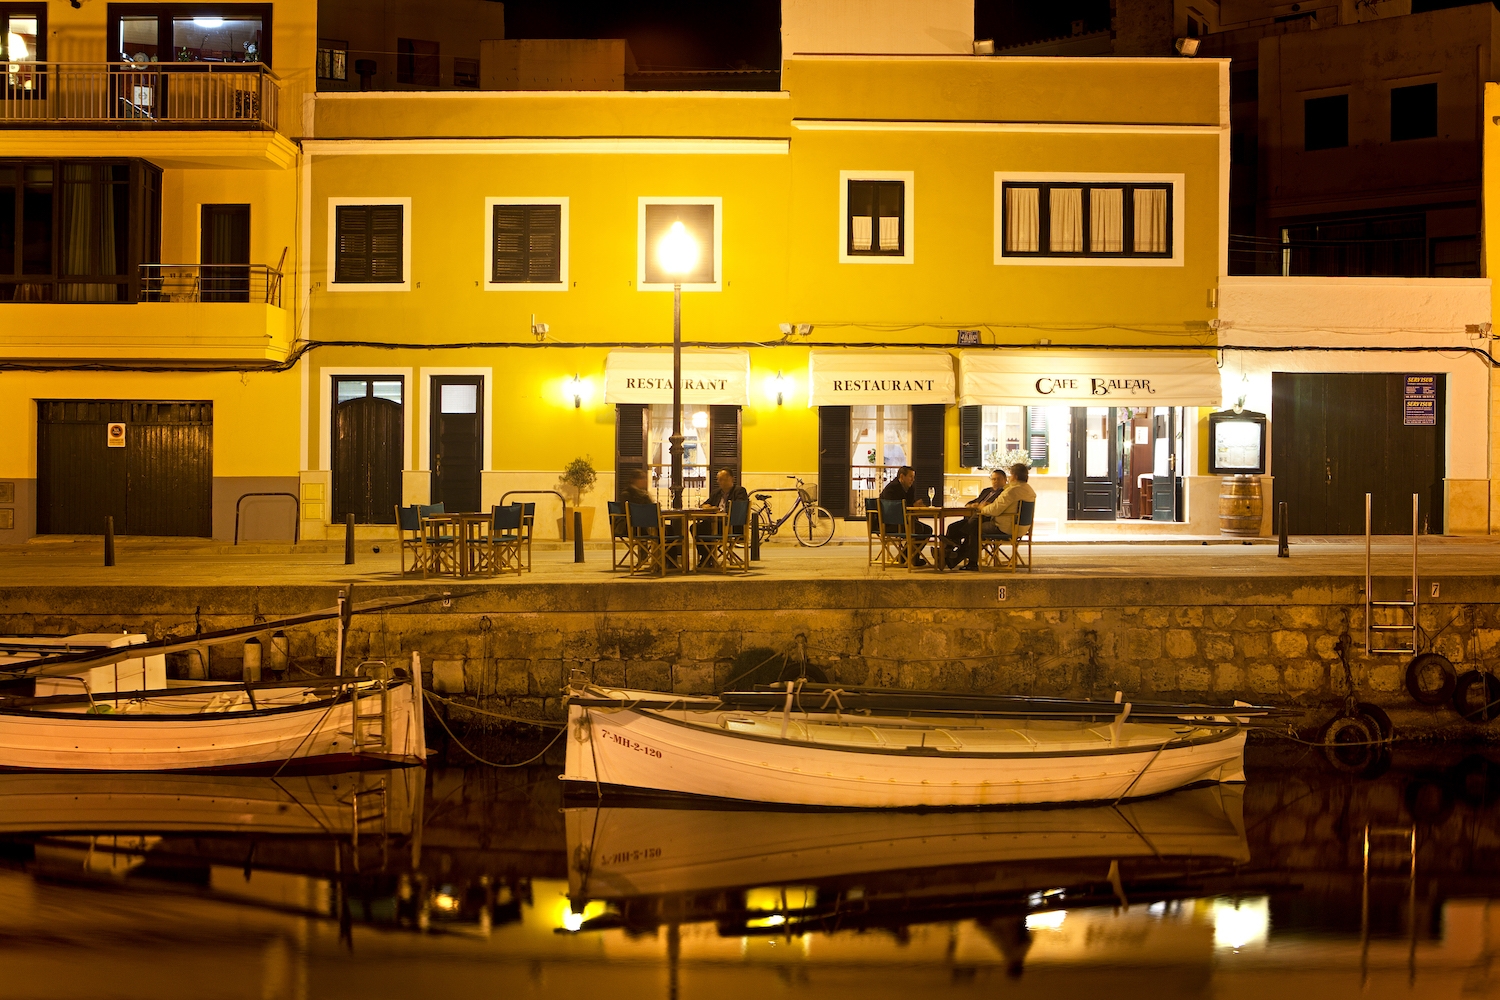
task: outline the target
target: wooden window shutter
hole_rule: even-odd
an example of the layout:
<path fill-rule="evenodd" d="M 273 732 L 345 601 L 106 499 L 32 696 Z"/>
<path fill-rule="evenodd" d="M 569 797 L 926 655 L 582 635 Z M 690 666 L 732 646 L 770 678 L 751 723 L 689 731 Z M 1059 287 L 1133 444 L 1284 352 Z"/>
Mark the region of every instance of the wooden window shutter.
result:
<path fill-rule="evenodd" d="M 336 256 L 334 281 L 341 283 L 401 283 L 404 279 L 404 207 L 399 205 L 352 205 L 336 207 Z"/>
<path fill-rule="evenodd" d="M 561 279 L 561 207 L 557 205 L 496 205 L 493 212 L 492 283 L 558 283 Z"/>
<path fill-rule="evenodd" d="M 925 499 L 926 489 L 933 488 L 937 502 L 942 503 L 944 482 L 945 460 L 944 453 L 946 404 L 923 404 L 911 406 L 911 427 L 912 455 L 911 464 L 916 472 L 915 488 L 918 496 Z"/>
<path fill-rule="evenodd" d="M 1028 454 L 1032 461 L 1033 467 L 1044 468 L 1049 466 L 1047 427 L 1046 414 L 1042 407 L 1026 407 L 1028 434 Z"/>
<path fill-rule="evenodd" d="M 983 463 L 983 452 L 982 443 L 983 425 L 982 406 L 972 405 L 959 407 L 960 441 L 960 452 L 959 465 L 968 468 L 978 468 Z"/>
<path fill-rule="evenodd" d="M 646 467 L 647 453 L 647 404 L 616 404 L 616 435 L 615 460 L 616 500 L 620 497 L 634 470 Z"/>
<path fill-rule="evenodd" d="M 850 517 L 851 475 L 851 406 L 822 406 L 818 408 L 819 432 L 818 496 L 820 505 L 835 517 Z"/>
<path fill-rule="evenodd" d="M 726 468 L 733 474 L 736 485 L 741 485 L 741 408 L 736 405 L 710 405 L 709 410 L 709 482 L 713 483 L 718 470 Z"/>

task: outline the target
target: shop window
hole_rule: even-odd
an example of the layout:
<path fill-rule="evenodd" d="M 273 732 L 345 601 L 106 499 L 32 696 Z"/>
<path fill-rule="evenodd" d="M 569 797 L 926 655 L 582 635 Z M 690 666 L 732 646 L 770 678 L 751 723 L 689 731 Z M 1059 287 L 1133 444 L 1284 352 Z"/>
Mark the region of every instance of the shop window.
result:
<path fill-rule="evenodd" d="M 1309 151 L 1348 147 L 1348 94 L 1341 94 L 1304 100 L 1304 150 Z"/>
<path fill-rule="evenodd" d="M 904 183 L 900 181 L 849 180 L 848 185 L 847 212 L 847 252 L 851 255 L 901 256 L 903 252 L 904 222 Z"/>
<path fill-rule="evenodd" d="M 1172 257 L 1173 185 L 1162 183 L 1117 184 L 1059 183 L 1030 184 L 1006 182 L 1002 186 L 1004 255 L 1011 256 L 1080 257 Z"/>
<path fill-rule="evenodd" d="M 903 404 L 883 405 L 856 405 L 850 407 L 850 438 L 851 511 L 863 511 L 865 499 L 876 497 L 901 466 L 912 464 L 911 406 Z"/>
<path fill-rule="evenodd" d="M 913 174 L 909 172 L 844 172 L 840 174 L 840 192 L 841 212 L 840 261 L 844 263 L 909 263 L 912 259 Z"/>
<path fill-rule="evenodd" d="M 401 199 L 386 203 L 354 202 L 338 200 L 331 202 L 330 236 L 333 277 L 329 287 L 333 290 L 406 290 L 409 286 L 408 260 L 410 199 Z"/>
<path fill-rule="evenodd" d="M 480 66 L 479 59 L 454 58 L 453 87 L 479 89 Z"/>
<path fill-rule="evenodd" d="M 271 4 L 111 4 L 109 8 L 111 43 L 120 60 L 139 63 L 156 62 L 211 62 L 271 64 Z"/>
<path fill-rule="evenodd" d="M 567 241 L 567 199 L 534 200 L 487 199 L 490 239 L 487 284 L 491 289 L 542 290 L 561 290 L 567 287 L 566 263 Z"/>
<path fill-rule="evenodd" d="M 638 289 L 649 291 L 670 290 L 679 282 L 685 290 L 716 291 L 720 289 L 721 198 L 695 199 L 641 198 L 639 202 L 638 247 Z M 659 252 L 663 240 L 675 222 L 681 222 L 697 248 L 696 260 L 690 272 L 682 274 L 668 273 Z"/>
<path fill-rule="evenodd" d="M 714 486 L 711 480 L 710 461 L 710 406 L 701 404 L 684 404 L 682 410 L 684 507 L 695 507 L 704 502 Z M 670 445 L 673 423 L 673 406 L 669 404 L 649 404 L 648 416 L 647 465 L 650 475 L 650 487 L 663 506 L 669 502 L 672 473 Z"/>
<path fill-rule="evenodd" d="M 347 70 L 348 42 L 326 39 L 319 39 L 317 53 L 316 74 L 318 79 L 347 81 Z"/>
<path fill-rule="evenodd" d="M 986 406 L 981 407 L 981 429 L 978 467 L 986 469 L 1006 468 L 1018 462 L 1027 461 L 1035 468 L 1044 469 L 1048 464 L 1048 428 L 1045 410 L 1040 407 L 1018 406 Z"/>
<path fill-rule="evenodd" d="M 434 88 L 440 85 L 439 42 L 402 38 L 397 38 L 397 82 Z"/>
<path fill-rule="evenodd" d="M 131 302 L 138 298 L 140 265 L 155 262 L 159 256 L 161 171 L 145 161 L 0 161 L 0 301 Z"/>
<path fill-rule="evenodd" d="M 1437 82 L 1418 85 L 1393 88 L 1391 92 L 1390 127 L 1391 142 L 1433 137 L 1437 137 Z"/>

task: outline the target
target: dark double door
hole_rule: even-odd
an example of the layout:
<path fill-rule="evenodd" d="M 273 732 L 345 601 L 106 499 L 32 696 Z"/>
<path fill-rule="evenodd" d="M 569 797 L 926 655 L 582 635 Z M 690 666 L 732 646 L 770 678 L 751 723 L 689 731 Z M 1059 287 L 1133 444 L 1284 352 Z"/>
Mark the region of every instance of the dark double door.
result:
<path fill-rule="evenodd" d="M 1437 389 L 1435 423 L 1415 426 L 1405 424 L 1405 373 L 1273 373 L 1271 449 L 1274 501 L 1288 503 L 1288 531 L 1293 534 L 1363 534 L 1365 493 L 1371 493 L 1374 534 L 1408 534 L 1412 528 L 1411 495 L 1420 496 L 1420 529 L 1435 534 L 1443 532 L 1443 507 L 1445 376 L 1434 376 Z"/>
<path fill-rule="evenodd" d="M 39 533 L 102 535 L 106 517 L 112 517 L 115 533 L 133 535 L 213 537 L 212 498 L 213 482 L 212 402 L 203 401 L 38 400 L 38 496 L 37 529 Z"/>

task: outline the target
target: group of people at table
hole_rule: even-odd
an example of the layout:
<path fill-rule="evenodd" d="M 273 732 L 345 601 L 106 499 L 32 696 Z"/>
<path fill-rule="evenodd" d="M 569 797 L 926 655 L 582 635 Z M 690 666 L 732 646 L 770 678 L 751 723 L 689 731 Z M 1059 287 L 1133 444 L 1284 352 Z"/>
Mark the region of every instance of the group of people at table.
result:
<path fill-rule="evenodd" d="M 1013 534 L 1022 503 L 1036 501 L 1036 493 L 1029 483 L 1029 466 L 1018 463 L 1006 470 L 998 468 L 991 470 L 991 484 L 964 506 L 974 510 L 974 516 L 961 518 L 949 525 L 937 548 L 936 557 L 944 559 L 947 569 L 975 568 L 981 539 L 994 532 L 1007 539 Z M 916 472 L 911 466 L 902 466 L 895 477 L 882 489 L 880 501 L 902 501 L 908 509 L 926 506 L 918 501 L 915 486 Z M 928 565 L 926 558 L 920 554 L 933 532 L 930 526 L 917 519 L 909 519 L 909 525 L 904 528 L 911 536 L 908 541 L 917 550 L 913 563 L 919 567 Z"/>
<path fill-rule="evenodd" d="M 716 486 L 699 509 L 706 511 L 716 511 L 728 518 L 736 501 L 747 505 L 740 516 L 748 517 L 749 496 L 745 488 L 735 484 L 733 474 L 726 469 L 720 469 L 716 477 Z M 629 480 L 621 492 L 621 500 L 627 507 L 631 504 L 656 505 L 658 501 L 649 491 L 649 472 L 644 468 L 633 470 Z M 711 547 L 700 542 L 696 547 L 697 565 L 701 568 L 715 565 Z M 736 565 L 731 561 L 730 566 Z"/>

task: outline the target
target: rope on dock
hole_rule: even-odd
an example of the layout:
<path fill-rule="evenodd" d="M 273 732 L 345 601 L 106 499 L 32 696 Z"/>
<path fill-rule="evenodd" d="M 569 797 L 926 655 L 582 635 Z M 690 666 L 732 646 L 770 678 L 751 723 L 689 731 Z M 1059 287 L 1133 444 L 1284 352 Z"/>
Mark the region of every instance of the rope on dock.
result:
<path fill-rule="evenodd" d="M 466 746 L 454 733 L 440 713 L 434 711 L 433 715 L 455 744 L 478 763 L 491 767 L 509 769 L 523 767 L 537 762 L 565 735 L 567 728 L 565 723 L 557 723 L 511 717 L 472 708 L 425 691 L 425 695 L 434 701 L 447 704 L 481 714 L 512 721 L 526 723 L 549 728 L 557 727 L 558 731 L 542 750 L 532 757 L 518 763 L 506 763 L 494 762 L 481 757 Z"/>

